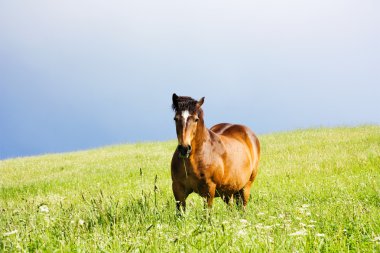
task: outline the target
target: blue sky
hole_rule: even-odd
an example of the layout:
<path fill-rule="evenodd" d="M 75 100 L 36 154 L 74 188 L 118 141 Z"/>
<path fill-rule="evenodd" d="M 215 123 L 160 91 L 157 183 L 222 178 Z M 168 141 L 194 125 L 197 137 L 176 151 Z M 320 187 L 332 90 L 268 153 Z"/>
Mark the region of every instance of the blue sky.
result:
<path fill-rule="evenodd" d="M 112 144 L 175 139 L 175 130 L 170 107 L 172 93 L 206 98 L 204 106 L 206 123 L 209 127 L 218 122 L 234 122 L 248 125 L 259 134 L 309 127 L 365 124 L 380 124 L 380 14 L 380 2 L 374 0 L 266 1 L 170 1 L 82 1 L 78 0 L 58 1 L 0 1 L 0 159 L 11 157 L 76 150 Z"/>

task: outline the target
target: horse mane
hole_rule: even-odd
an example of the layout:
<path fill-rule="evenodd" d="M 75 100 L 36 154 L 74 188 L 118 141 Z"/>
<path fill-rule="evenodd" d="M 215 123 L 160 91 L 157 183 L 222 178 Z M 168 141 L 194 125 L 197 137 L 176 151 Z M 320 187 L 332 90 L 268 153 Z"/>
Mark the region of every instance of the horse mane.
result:
<path fill-rule="evenodd" d="M 188 110 L 191 113 L 195 113 L 197 109 L 197 107 L 196 106 L 198 101 L 190 97 L 186 96 L 178 96 L 175 102 L 173 102 L 172 107 L 172 108 L 176 113 Z"/>

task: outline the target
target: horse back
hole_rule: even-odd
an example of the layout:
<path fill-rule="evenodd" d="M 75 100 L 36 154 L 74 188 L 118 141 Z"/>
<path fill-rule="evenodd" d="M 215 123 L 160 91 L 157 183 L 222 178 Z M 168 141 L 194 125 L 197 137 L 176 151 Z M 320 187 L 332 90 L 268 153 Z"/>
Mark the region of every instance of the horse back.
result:
<path fill-rule="evenodd" d="M 221 124 L 214 125 L 210 130 L 216 134 L 227 137 L 233 138 L 237 138 L 242 139 L 249 143 L 253 146 L 257 147 L 257 153 L 259 156 L 260 152 L 260 145 L 259 141 L 257 137 L 251 129 L 243 125 L 226 123 L 219 123 Z"/>

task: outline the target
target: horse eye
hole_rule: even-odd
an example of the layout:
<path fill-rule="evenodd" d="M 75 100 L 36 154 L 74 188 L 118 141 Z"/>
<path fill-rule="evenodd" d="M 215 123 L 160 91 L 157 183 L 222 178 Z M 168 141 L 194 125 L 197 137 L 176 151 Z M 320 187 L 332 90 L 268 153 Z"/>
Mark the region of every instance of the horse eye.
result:
<path fill-rule="evenodd" d="M 198 122 L 199 118 L 197 118 L 196 117 L 195 122 Z"/>
<path fill-rule="evenodd" d="M 174 121 L 177 121 L 177 118 L 175 116 Z"/>

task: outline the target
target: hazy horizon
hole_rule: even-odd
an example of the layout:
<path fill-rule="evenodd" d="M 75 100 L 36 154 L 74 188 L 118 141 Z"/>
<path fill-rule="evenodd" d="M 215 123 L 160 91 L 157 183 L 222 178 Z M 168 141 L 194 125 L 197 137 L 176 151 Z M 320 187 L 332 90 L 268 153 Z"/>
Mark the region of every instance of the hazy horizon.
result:
<path fill-rule="evenodd" d="M 181 2 L 169 0 L 156 1 L 74 1 L 56 2 L 38 0 L 33 2 L 21 1 L 0 1 L 0 159 L 21 156 L 80 150 L 114 144 L 175 139 L 171 96 L 173 92 L 197 98 L 206 97 L 204 106 L 206 126 L 210 127 L 219 122 L 243 123 L 259 134 L 322 126 L 352 126 L 366 124 L 380 124 L 380 47 L 380 3 L 372 0 L 356 1 L 329 1 L 307 2 L 299 0 L 289 1 L 201 1 Z"/>

